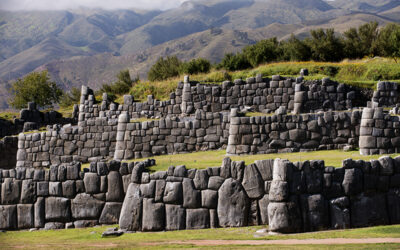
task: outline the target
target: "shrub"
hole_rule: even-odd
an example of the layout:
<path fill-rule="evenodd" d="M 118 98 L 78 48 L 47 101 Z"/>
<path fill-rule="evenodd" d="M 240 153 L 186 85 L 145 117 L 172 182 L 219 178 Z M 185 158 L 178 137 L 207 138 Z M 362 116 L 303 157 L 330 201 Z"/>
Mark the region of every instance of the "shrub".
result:
<path fill-rule="evenodd" d="M 164 59 L 163 57 L 159 58 L 155 64 L 151 67 L 148 73 L 148 80 L 153 81 L 161 80 L 165 80 L 169 78 L 178 76 L 179 74 L 179 70 L 182 63 L 176 56 L 169 57 L 169 56 Z"/>
<path fill-rule="evenodd" d="M 224 57 L 221 62 L 218 66 L 218 68 L 222 68 L 226 70 L 232 71 L 241 70 L 249 68 L 251 68 L 251 64 L 250 63 L 245 55 L 241 53 L 236 54 L 228 53 L 230 54 L 225 54 Z"/>
<path fill-rule="evenodd" d="M 183 63 L 180 65 L 179 72 L 182 74 L 190 74 L 190 75 L 194 74 L 203 73 L 207 73 L 209 72 L 211 68 L 211 64 L 208 60 L 201 58 L 196 58 L 198 59 L 194 59 L 188 62 Z"/>

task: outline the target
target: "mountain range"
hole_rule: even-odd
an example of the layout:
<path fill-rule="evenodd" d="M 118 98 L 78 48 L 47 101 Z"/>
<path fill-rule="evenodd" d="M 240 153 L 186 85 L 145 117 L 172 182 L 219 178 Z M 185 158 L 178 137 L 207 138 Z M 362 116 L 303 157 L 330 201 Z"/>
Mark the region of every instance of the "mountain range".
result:
<path fill-rule="evenodd" d="M 7 108 L 7 88 L 13 80 L 35 70 L 48 70 L 52 78 L 65 89 L 84 84 L 97 88 L 103 84 L 113 81 L 118 71 L 128 68 L 133 76 L 138 75 L 145 79 L 149 67 L 161 56 L 176 55 L 183 61 L 198 57 L 206 58 L 215 63 L 219 61 L 225 53 L 235 52 L 247 45 L 253 44 L 259 40 L 276 36 L 280 39 L 286 39 L 291 33 L 304 38 L 311 29 L 334 27 L 337 32 L 342 32 L 351 27 L 355 27 L 370 21 L 377 21 L 381 25 L 391 22 L 400 22 L 400 1 L 395 0 L 241 0 L 193 0 L 182 3 L 179 7 L 163 11 L 130 9 L 125 10 L 81 9 L 58 11 L 0 11 L 0 108 Z"/>

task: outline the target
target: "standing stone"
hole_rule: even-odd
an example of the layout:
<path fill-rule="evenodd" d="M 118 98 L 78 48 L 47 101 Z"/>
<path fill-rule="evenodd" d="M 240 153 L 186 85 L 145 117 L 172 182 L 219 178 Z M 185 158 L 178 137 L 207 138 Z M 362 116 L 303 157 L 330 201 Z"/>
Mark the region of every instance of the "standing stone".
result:
<path fill-rule="evenodd" d="M 166 204 L 165 209 L 166 207 L 166 230 L 181 230 L 185 229 L 186 225 L 186 213 L 185 209 L 178 205 L 176 205 Z"/>
<path fill-rule="evenodd" d="M 186 208 L 197 208 L 201 206 L 201 191 L 195 189 L 194 187 L 193 180 L 188 178 L 184 178 L 182 183 L 183 191 L 183 207 Z"/>
<path fill-rule="evenodd" d="M 300 212 L 296 199 L 292 199 L 291 201 L 287 202 L 270 202 L 268 206 L 269 230 L 273 232 L 286 233 L 290 233 L 301 232 L 302 224 Z"/>
<path fill-rule="evenodd" d="M 45 224 L 45 201 L 43 197 L 38 197 L 34 207 L 34 224 L 35 228 L 43 228 Z"/>
<path fill-rule="evenodd" d="M 128 188 L 121 210 L 119 221 L 120 228 L 125 230 L 132 231 L 136 231 L 141 229 L 142 215 L 142 208 L 143 200 L 141 196 L 140 189 L 140 185 L 131 183 Z"/>
<path fill-rule="evenodd" d="M 17 205 L 18 223 L 18 229 L 23 229 L 30 228 L 34 227 L 34 208 L 32 204 L 19 204 Z"/>
<path fill-rule="evenodd" d="M 198 209 L 186 209 L 186 229 L 200 229 L 209 228 L 210 226 L 210 219 L 209 210 L 204 208 L 200 208 Z"/>
<path fill-rule="evenodd" d="M 104 205 L 104 202 L 96 199 L 92 197 L 88 194 L 82 193 L 83 194 L 78 194 L 71 202 L 71 207 L 72 215 L 74 219 L 95 219 L 99 218 L 99 217 Z"/>
<path fill-rule="evenodd" d="M 164 192 L 166 184 L 166 181 L 164 180 L 156 180 L 155 197 L 155 202 L 162 202 L 163 200 Z"/>
<path fill-rule="evenodd" d="M 243 187 L 239 181 L 229 178 L 223 184 L 218 192 L 218 217 L 220 226 L 225 227 L 239 227 L 247 225 L 247 218 L 249 206 L 249 201 Z"/>
<path fill-rule="evenodd" d="M 13 229 L 17 229 L 17 206 L 15 205 L 0 205 L 0 229 L 10 230 Z"/>
<path fill-rule="evenodd" d="M 55 221 L 62 222 L 69 221 L 70 219 L 71 214 L 70 209 L 70 200 L 66 198 L 54 197 L 47 197 L 45 201 L 45 217 L 46 221 Z"/>
<path fill-rule="evenodd" d="M 164 230 L 165 226 L 164 224 L 165 222 L 165 207 L 164 203 L 156 203 L 155 204 L 154 199 L 145 199 L 147 198 L 143 199 L 143 209 L 142 230 L 145 231 L 159 231 Z"/>
<path fill-rule="evenodd" d="M 258 204 L 260 212 L 260 221 L 262 225 L 267 225 L 269 224 L 268 217 L 268 212 L 269 196 L 270 195 L 266 194 L 258 201 Z"/>
<path fill-rule="evenodd" d="M 104 207 L 100 216 L 99 221 L 100 224 L 117 224 L 119 219 L 122 206 L 122 203 L 120 202 L 107 202 Z"/>
<path fill-rule="evenodd" d="M 258 199 L 264 195 L 264 181 L 263 181 L 261 176 L 257 169 L 256 165 L 255 164 L 251 164 L 244 168 L 244 175 L 243 179 L 242 184 L 249 198 L 254 199 Z"/>
<path fill-rule="evenodd" d="M 106 201 L 109 202 L 122 202 L 124 198 L 124 192 L 123 187 L 122 178 L 119 172 L 117 171 L 110 171 L 108 175 L 107 182 L 108 180 L 108 190 L 106 194 Z"/>

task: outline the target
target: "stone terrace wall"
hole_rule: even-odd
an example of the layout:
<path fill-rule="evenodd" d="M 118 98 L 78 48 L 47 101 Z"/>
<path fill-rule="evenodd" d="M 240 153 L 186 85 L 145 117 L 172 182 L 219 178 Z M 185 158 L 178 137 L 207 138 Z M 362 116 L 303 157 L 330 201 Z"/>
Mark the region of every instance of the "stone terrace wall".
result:
<path fill-rule="evenodd" d="M 227 113 L 214 113 L 197 110 L 195 116 L 183 118 L 169 117 L 154 121 L 150 121 L 139 123 L 130 123 L 128 114 L 122 114 L 119 118 L 117 140 L 116 149 L 114 159 L 120 160 L 125 159 L 148 157 L 154 155 L 181 153 L 205 150 L 212 150 L 226 147 L 228 141 L 229 117 Z"/>
<path fill-rule="evenodd" d="M 315 114 L 289 115 L 278 115 L 259 117 L 241 117 L 237 116 L 237 110 L 233 109 L 231 113 L 227 151 L 228 154 L 253 154 L 262 153 L 293 152 L 315 150 L 340 149 L 347 145 L 358 146 L 358 140 L 361 114 L 359 111 L 345 112 L 323 112 Z"/>
<path fill-rule="evenodd" d="M 398 84 L 394 82 L 378 82 L 377 85 L 377 90 L 373 92 L 372 105 L 373 108 L 380 107 L 395 107 L 398 102 Z"/>
<path fill-rule="evenodd" d="M 359 145 L 360 149 L 360 153 L 364 155 L 377 154 L 383 154 L 400 153 L 400 121 L 399 116 L 392 116 L 386 112 L 384 112 L 382 108 L 364 108 L 362 113 L 362 117 L 360 131 L 360 140 Z"/>
<path fill-rule="evenodd" d="M 128 113 L 131 118 L 144 117 L 164 117 L 168 115 L 177 116 L 194 114 L 196 110 L 202 110 L 206 112 L 215 112 L 228 111 L 233 108 L 243 109 L 249 106 L 257 111 L 265 111 L 272 112 L 284 105 L 289 111 L 302 112 L 313 112 L 317 110 L 341 110 L 352 108 L 354 103 L 366 105 L 367 101 L 359 90 L 350 86 L 334 82 L 327 79 L 320 81 L 304 81 L 302 77 L 296 79 L 274 76 L 270 79 L 265 79 L 259 76 L 250 78 L 245 81 L 238 79 L 233 82 L 225 81 L 221 85 L 203 84 L 188 81 L 179 83 L 175 91 L 170 94 L 170 99 L 166 101 L 159 101 L 150 96 L 146 102 L 140 103 L 134 102 L 133 96 L 129 95 L 124 96 L 124 104 L 119 105 L 108 101 L 107 94 L 103 95 L 103 101 L 97 105 L 92 91 L 83 85 L 82 90 L 81 103 L 79 107 L 79 122 L 94 117 L 103 117 L 114 118 L 123 113 Z"/>
<path fill-rule="evenodd" d="M 100 162 L 91 164 L 90 169 L 85 169 L 82 173 L 80 163 L 55 165 L 48 169 L 18 168 L 10 170 L 0 170 L 0 229 L 10 230 L 15 229 L 44 228 L 48 229 L 75 228 L 94 226 L 100 224 L 114 224 L 118 223 L 123 200 L 133 172 L 142 172 L 147 167 L 155 164 L 154 160 L 128 164 L 112 161 L 108 163 Z M 137 174 L 133 174 L 135 182 Z"/>
<path fill-rule="evenodd" d="M 16 158 L 18 147 L 18 137 L 16 136 L 7 136 L 0 140 L 0 169 L 4 169 L 15 168 L 16 164 Z"/>
<path fill-rule="evenodd" d="M 47 167 L 53 164 L 65 163 L 75 161 L 84 162 L 93 161 L 106 158 L 112 158 L 114 155 L 116 141 L 118 119 L 109 119 L 105 117 L 90 119 L 79 122 L 78 126 L 73 126 L 67 125 L 62 127 L 57 125 L 48 128 L 47 132 L 27 134 L 20 134 L 18 143 L 17 164 L 18 167 Z"/>
<path fill-rule="evenodd" d="M 309 161 L 293 163 L 282 159 L 257 161 L 247 166 L 242 162 L 233 162 L 228 158 L 224 159 L 222 166 L 202 170 L 188 169 L 183 166 L 171 167 L 166 171 L 157 172 L 143 178 L 138 177 L 129 184 L 122 208 L 119 223 L 121 229 L 133 231 L 155 231 L 210 228 L 211 227 L 238 227 L 252 225 L 268 224 L 271 231 L 287 233 L 393 224 L 400 224 L 400 158 L 392 159 L 387 156 L 370 162 L 345 160 L 342 168 L 325 167 L 323 161 Z"/>

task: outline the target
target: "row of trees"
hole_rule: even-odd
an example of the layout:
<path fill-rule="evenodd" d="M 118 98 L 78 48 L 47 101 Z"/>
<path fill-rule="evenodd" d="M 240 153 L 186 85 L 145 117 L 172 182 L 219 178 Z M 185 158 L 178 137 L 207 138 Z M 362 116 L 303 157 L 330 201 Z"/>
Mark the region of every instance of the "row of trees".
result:
<path fill-rule="evenodd" d="M 257 66 L 263 63 L 275 61 L 305 61 L 309 60 L 331 62 L 342 60 L 346 58 L 351 59 L 356 59 L 368 56 L 372 57 L 376 56 L 391 57 L 395 59 L 400 57 L 400 24 L 391 23 L 378 30 L 378 22 L 371 22 L 355 28 L 351 28 L 341 35 L 337 35 L 333 29 L 319 29 L 310 31 L 310 37 L 303 40 L 298 39 L 293 35 L 287 40 L 283 41 L 279 41 L 275 38 L 264 40 L 244 48 L 241 53 L 233 54 L 226 54 L 217 68 L 229 70 L 239 70 Z"/>
<path fill-rule="evenodd" d="M 163 58 L 164 57 L 159 58 L 155 64 L 151 68 L 148 73 L 148 80 L 152 81 L 161 80 L 165 80 L 172 77 L 178 76 L 182 74 L 189 74 L 208 73 L 211 68 L 211 64 L 208 60 L 201 58 L 194 59 L 187 62 L 183 62 L 174 56 Z"/>
<path fill-rule="evenodd" d="M 309 38 L 301 40 L 292 35 L 287 41 L 280 41 L 276 38 L 267 39 L 246 47 L 238 54 L 226 54 L 220 63 L 213 66 L 219 69 L 223 69 L 231 71 L 255 67 L 263 63 L 275 61 L 304 61 L 308 60 L 323 61 L 339 61 L 347 58 L 351 59 L 362 58 L 366 56 L 380 56 L 396 58 L 400 57 L 400 25 L 392 23 L 378 30 L 378 23 L 371 22 L 355 28 L 351 28 L 340 36 L 335 33 L 333 29 L 325 29 L 311 30 Z M 47 71 L 31 73 L 23 79 L 19 79 L 13 83 L 10 90 L 12 97 L 9 103 L 13 108 L 24 108 L 29 101 L 35 101 L 39 107 L 46 108 L 58 103 L 62 106 L 69 106 L 79 101 L 80 95 L 79 89 L 74 88 L 68 93 L 63 92 L 56 83 L 50 80 Z M 182 62 L 175 56 L 165 58 L 161 57 L 151 68 L 148 74 L 149 81 L 163 80 L 183 74 L 196 74 L 209 72 L 212 66 L 208 60 L 202 58 L 194 59 L 188 62 Z M 99 92 L 106 92 L 113 100 L 118 95 L 127 93 L 134 84 L 139 82 L 139 78 L 132 79 L 128 70 L 123 70 L 117 76 L 117 81 L 110 84 L 104 84 Z"/>

